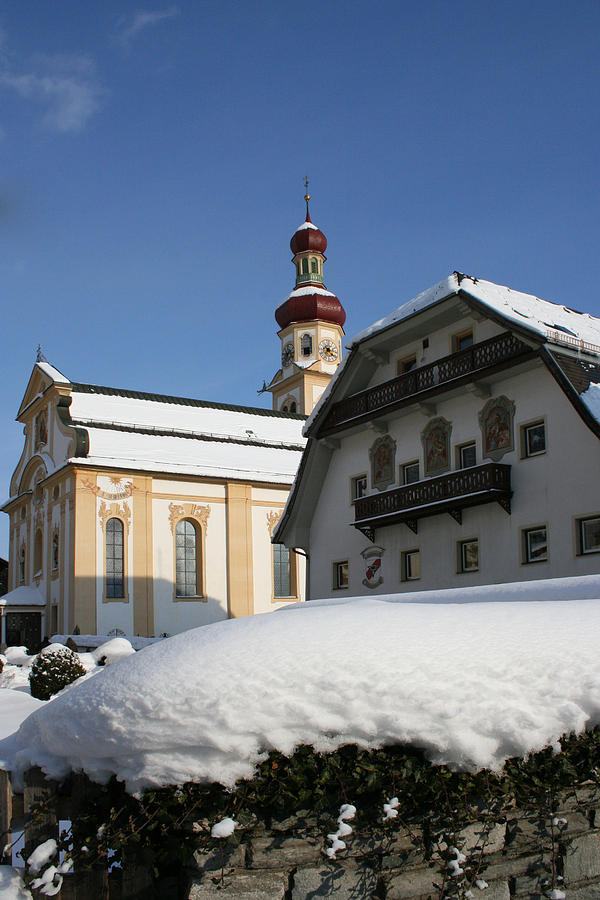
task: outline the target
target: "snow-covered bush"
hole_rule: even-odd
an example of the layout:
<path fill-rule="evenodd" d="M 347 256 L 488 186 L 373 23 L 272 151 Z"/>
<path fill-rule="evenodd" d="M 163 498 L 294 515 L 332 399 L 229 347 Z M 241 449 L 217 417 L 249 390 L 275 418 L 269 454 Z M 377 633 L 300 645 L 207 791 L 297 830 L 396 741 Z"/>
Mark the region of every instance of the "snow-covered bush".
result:
<path fill-rule="evenodd" d="M 86 670 L 81 663 L 77 654 L 65 646 L 51 651 L 40 654 L 33 662 L 29 676 L 29 682 L 32 696 L 38 699 L 47 700 L 65 687 L 86 674 Z"/>

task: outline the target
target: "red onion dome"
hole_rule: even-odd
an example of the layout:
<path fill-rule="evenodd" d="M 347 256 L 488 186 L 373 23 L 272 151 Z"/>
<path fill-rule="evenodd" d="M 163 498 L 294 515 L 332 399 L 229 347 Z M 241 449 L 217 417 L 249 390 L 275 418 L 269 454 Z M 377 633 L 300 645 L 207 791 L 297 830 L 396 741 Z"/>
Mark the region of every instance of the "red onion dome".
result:
<path fill-rule="evenodd" d="M 311 222 L 310 217 L 307 210 L 305 223 L 298 228 L 292 237 L 290 243 L 290 249 L 295 256 L 298 252 L 310 251 L 315 251 L 324 254 L 327 247 L 327 240 L 324 234 Z"/>
<path fill-rule="evenodd" d="M 346 319 L 346 313 L 339 299 L 333 294 L 329 292 L 307 287 L 292 292 L 289 296 L 278 308 L 275 313 L 276 320 L 281 329 L 286 327 L 293 322 L 311 321 L 317 319 L 343 326 Z"/>

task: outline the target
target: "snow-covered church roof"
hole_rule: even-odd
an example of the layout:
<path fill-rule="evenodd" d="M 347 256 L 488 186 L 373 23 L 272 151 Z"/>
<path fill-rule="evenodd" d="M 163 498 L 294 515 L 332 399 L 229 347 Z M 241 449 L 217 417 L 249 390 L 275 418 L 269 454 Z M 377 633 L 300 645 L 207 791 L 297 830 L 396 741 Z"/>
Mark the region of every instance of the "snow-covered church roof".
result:
<path fill-rule="evenodd" d="M 304 416 L 248 407 L 72 382 L 48 363 L 37 363 L 41 370 L 57 384 L 70 386 L 71 403 L 69 411 L 73 425 L 86 430 L 89 442 L 88 454 L 68 460 L 77 464 L 177 474 L 288 484 L 292 483 L 305 442 L 301 433 Z"/>

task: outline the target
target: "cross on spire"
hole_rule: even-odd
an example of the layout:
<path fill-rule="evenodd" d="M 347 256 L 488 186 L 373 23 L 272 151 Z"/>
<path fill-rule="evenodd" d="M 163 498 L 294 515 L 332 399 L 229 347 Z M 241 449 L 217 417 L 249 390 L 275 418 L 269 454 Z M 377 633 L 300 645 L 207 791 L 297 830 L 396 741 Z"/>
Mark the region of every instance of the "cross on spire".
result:
<path fill-rule="evenodd" d="M 309 205 L 310 195 L 308 192 L 309 179 L 307 175 L 305 175 L 303 180 L 305 187 L 306 193 L 304 198 L 306 203 L 306 220 L 310 222 L 309 209 Z"/>

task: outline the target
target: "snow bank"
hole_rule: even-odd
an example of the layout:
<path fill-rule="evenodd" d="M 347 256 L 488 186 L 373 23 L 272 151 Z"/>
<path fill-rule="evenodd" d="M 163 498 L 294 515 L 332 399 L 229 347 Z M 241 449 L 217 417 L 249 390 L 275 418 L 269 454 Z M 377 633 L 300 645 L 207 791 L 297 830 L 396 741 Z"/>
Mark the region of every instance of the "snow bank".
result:
<path fill-rule="evenodd" d="M 55 634 L 51 636 L 52 642 L 57 642 L 65 645 L 67 641 L 70 637 L 78 647 L 93 648 L 97 648 L 111 640 L 112 636 L 99 634 Z M 162 640 L 162 637 L 144 637 L 124 634 L 119 636 L 126 639 L 135 650 L 139 650 L 145 647 Z"/>
<path fill-rule="evenodd" d="M 5 649 L 4 654 L 8 664 L 12 666 L 30 666 L 35 658 L 35 654 L 31 655 L 27 654 L 27 646 L 10 646 Z"/>
<path fill-rule="evenodd" d="M 23 883 L 21 875 L 18 870 L 9 866 L 0 866 L 0 897 L 4 900 L 32 900 L 32 896 Z"/>
<path fill-rule="evenodd" d="M 134 792 L 149 786 L 205 780 L 231 785 L 240 777 L 249 777 L 264 752 L 274 747 L 287 754 L 304 742 L 326 752 L 348 742 L 371 748 L 391 743 L 409 743 L 425 749 L 431 760 L 461 768 L 500 767 L 508 756 L 526 754 L 552 743 L 565 731 L 579 731 L 600 721 L 600 658 L 596 644 L 600 628 L 600 600 L 574 600 L 493 602 L 487 588 L 487 602 L 454 603 L 407 603 L 402 595 L 307 604 L 272 615 L 225 621 L 179 634 L 104 669 L 30 715 L 16 735 L 0 743 L 0 764 L 15 771 L 38 765 L 58 779 L 72 769 L 85 769 L 94 779 L 105 780 L 115 773 Z M 523 599 L 536 584 L 522 584 Z"/>
<path fill-rule="evenodd" d="M 44 701 L 33 698 L 30 694 L 22 690 L 0 690 L 0 740 L 18 730 L 23 721 L 33 712 L 44 705 Z"/>

